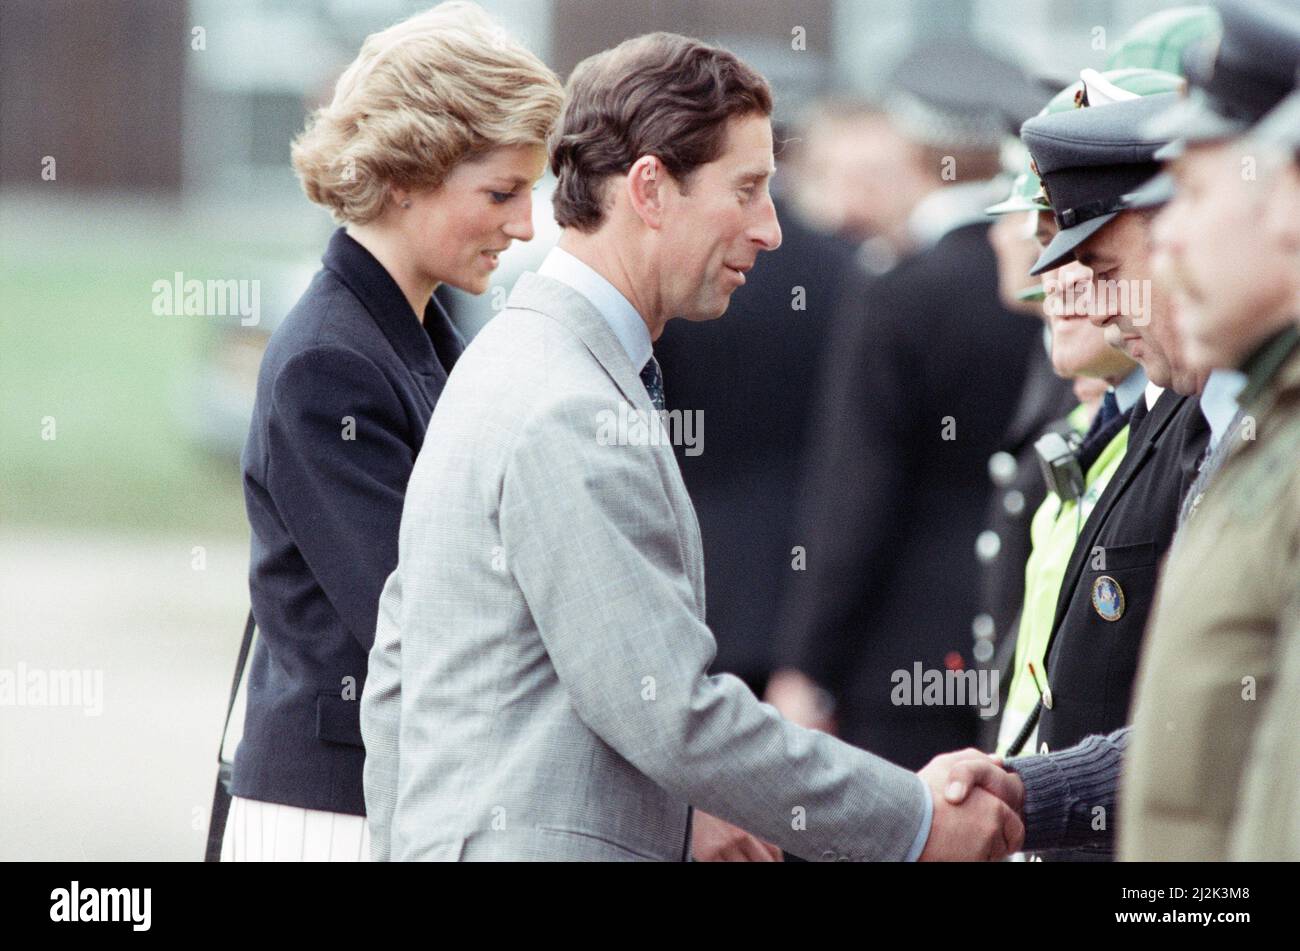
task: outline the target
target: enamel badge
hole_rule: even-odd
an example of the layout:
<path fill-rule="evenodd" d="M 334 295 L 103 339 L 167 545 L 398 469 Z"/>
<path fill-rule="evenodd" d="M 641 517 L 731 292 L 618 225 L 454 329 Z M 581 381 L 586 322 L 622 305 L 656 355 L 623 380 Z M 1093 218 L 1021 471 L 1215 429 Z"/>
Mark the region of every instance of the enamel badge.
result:
<path fill-rule="evenodd" d="M 1095 580 L 1092 587 L 1091 598 L 1094 609 L 1105 620 L 1113 622 L 1119 620 L 1123 615 L 1125 608 L 1125 600 L 1123 591 L 1118 582 L 1111 577 L 1102 575 Z"/>

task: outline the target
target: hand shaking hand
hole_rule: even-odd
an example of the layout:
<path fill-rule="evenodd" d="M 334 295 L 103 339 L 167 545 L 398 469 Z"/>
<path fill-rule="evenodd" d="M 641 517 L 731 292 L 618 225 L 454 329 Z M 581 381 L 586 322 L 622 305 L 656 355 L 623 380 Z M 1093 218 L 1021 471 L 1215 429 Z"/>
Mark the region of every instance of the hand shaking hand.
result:
<path fill-rule="evenodd" d="M 934 810 L 930 834 L 920 857 L 920 861 L 958 861 L 997 860 L 1019 850 L 1023 846 L 1024 828 L 1020 814 L 1023 806 L 1024 788 L 1018 776 L 1003 769 L 1000 757 L 992 757 L 972 748 L 936 756 L 919 774 L 931 789 Z"/>

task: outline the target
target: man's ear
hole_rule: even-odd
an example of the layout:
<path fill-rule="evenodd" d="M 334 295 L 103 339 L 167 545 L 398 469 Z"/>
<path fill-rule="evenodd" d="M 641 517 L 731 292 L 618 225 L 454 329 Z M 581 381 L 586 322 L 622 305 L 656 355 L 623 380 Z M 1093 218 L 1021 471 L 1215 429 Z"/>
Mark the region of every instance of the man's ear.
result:
<path fill-rule="evenodd" d="M 657 230 L 661 227 L 663 218 L 663 202 L 668 174 L 663 164 L 656 156 L 646 155 L 639 158 L 631 167 L 626 175 L 625 186 L 632 209 L 648 228 Z"/>

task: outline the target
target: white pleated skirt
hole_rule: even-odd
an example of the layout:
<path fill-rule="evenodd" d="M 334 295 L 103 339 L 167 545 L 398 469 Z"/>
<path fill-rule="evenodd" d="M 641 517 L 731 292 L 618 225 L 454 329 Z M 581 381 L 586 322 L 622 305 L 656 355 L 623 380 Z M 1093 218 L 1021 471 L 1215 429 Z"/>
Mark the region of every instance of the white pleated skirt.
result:
<path fill-rule="evenodd" d="M 226 862 L 297 862 L 301 861 L 338 862 L 370 862 L 370 838 L 365 817 L 310 809 L 237 797 L 232 798 L 224 835 L 221 861 Z"/>

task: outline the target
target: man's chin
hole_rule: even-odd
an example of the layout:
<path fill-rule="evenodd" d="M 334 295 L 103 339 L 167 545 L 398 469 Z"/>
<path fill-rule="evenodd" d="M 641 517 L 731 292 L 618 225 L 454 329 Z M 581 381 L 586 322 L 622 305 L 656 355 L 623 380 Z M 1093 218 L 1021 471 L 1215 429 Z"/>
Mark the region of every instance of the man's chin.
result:
<path fill-rule="evenodd" d="M 730 305 L 730 298 L 728 297 L 719 302 L 713 302 L 708 305 L 702 305 L 691 312 L 680 315 L 690 322 L 705 322 L 721 318 L 726 312 Z"/>

